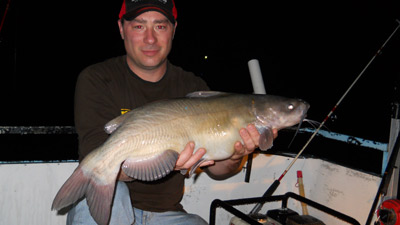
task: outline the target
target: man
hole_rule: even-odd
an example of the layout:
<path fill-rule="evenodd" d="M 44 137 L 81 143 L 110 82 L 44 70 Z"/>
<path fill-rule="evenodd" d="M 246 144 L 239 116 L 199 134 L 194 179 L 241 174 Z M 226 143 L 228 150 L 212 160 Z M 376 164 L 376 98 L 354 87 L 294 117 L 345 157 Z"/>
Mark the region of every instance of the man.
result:
<path fill-rule="evenodd" d="M 81 160 L 91 151 L 100 145 L 107 139 L 107 135 L 103 130 L 104 125 L 109 121 L 125 112 L 150 102 L 162 99 L 182 97 L 191 92 L 209 89 L 203 80 L 169 63 L 167 57 L 171 49 L 174 36 L 177 25 L 177 12 L 173 0 L 127 0 L 123 3 L 118 24 L 120 33 L 125 45 L 126 55 L 114 58 L 88 67 L 80 75 L 77 82 L 75 98 L 75 123 L 79 138 L 79 154 Z M 112 210 L 110 224 L 114 225 L 135 224 L 208 224 L 197 215 L 185 213 L 180 202 L 183 195 L 184 177 L 178 170 L 188 169 L 205 155 L 206 149 L 199 149 L 194 153 L 196 143 L 190 142 L 185 146 L 176 163 L 175 171 L 163 179 L 153 182 L 134 181 L 121 171 L 119 175 Z M 201 166 L 208 166 L 205 170 L 212 178 L 223 179 L 232 175 L 237 171 L 244 156 L 252 152 L 257 147 L 260 134 L 252 124 L 240 130 L 244 145 L 239 142 L 235 144 L 235 152 L 231 158 L 217 162 L 212 161 L 204 162 Z M 68 214 L 67 224 L 96 224 L 91 217 L 85 199 L 76 205 Z"/>

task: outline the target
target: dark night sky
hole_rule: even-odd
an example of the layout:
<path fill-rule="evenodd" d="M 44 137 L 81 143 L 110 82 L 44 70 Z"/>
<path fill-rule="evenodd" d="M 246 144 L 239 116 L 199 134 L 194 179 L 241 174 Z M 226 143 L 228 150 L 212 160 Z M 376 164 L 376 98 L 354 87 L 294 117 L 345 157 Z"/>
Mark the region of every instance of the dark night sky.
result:
<path fill-rule="evenodd" d="M 176 0 L 178 12 L 178 28 L 170 58 L 172 62 L 203 77 L 212 89 L 231 92 L 252 93 L 252 88 L 246 61 L 255 58 L 259 59 L 268 94 L 298 97 L 310 102 L 311 106 L 308 117 L 317 121 L 322 121 L 335 104 L 397 26 L 400 15 L 400 1 L 353 1 L 266 1 L 261 6 L 259 1 L 204 1 Z M 12 0 L 0 37 L 0 69 L 1 99 L 0 125 L 73 125 L 73 97 L 75 81 L 80 71 L 86 66 L 124 53 L 117 25 L 117 18 L 121 4 L 118 0 L 111 3 L 106 1 L 94 2 Z M 327 123 L 329 129 L 333 131 L 379 141 L 388 142 L 391 103 L 395 97 L 394 88 L 400 77 L 400 29 L 368 69 L 336 111 L 335 120 Z M 0 19 L 3 15 L 7 1 L 0 1 Z"/>

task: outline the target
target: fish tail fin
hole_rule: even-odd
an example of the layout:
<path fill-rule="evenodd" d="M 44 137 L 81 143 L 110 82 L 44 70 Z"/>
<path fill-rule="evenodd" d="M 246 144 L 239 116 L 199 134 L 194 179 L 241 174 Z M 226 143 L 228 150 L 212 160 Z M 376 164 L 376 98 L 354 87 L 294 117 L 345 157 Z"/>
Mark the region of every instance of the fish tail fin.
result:
<path fill-rule="evenodd" d="M 94 180 L 90 177 L 84 174 L 81 165 L 77 167 L 77 168 L 67 181 L 64 184 L 58 192 L 53 202 L 52 206 L 52 210 L 59 210 L 68 206 L 76 202 L 86 196 L 87 203 L 89 207 L 90 212 L 92 216 L 97 223 L 101 225 L 107 225 L 110 218 L 112 201 L 115 187 L 115 180 L 108 184 L 99 184 Z"/>
<path fill-rule="evenodd" d="M 85 196 L 89 182 L 89 178 L 83 174 L 83 172 L 81 166 L 78 166 L 73 173 L 63 185 L 59 191 L 58 192 L 52 204 L 52 210 L 59 210 L 72 204 L 76 202 L 84 196 Z"/>

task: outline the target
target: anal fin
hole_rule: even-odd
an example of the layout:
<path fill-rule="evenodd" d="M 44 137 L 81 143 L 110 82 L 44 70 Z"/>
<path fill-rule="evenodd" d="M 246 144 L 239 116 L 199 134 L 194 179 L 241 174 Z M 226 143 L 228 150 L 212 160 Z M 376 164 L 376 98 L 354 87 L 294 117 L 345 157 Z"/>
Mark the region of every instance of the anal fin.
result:
<path fill-rule="evenodd" d="M 167 150 L 148 159 L 139 158 L 133 159 L 135 158 L 127 158 L 122 165 L 122 170 L 129 176 L 136 179 L 144 181 L 152 181 L 160 179 L 164 177 L 170 173 L 174 168 L 179 155 L 176 151 L 172 150 Z"/>

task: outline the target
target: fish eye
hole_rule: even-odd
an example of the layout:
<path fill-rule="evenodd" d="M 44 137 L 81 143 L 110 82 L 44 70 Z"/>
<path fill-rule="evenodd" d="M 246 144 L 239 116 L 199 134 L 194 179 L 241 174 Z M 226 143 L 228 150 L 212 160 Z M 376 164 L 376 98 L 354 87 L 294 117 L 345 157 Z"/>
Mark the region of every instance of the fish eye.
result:
<path fill-rule="evenodd" d="M 293 104 L 289 104 L 287 108 L 290 110 L 293 110 L 294 109 L 294 105 Z"/>

